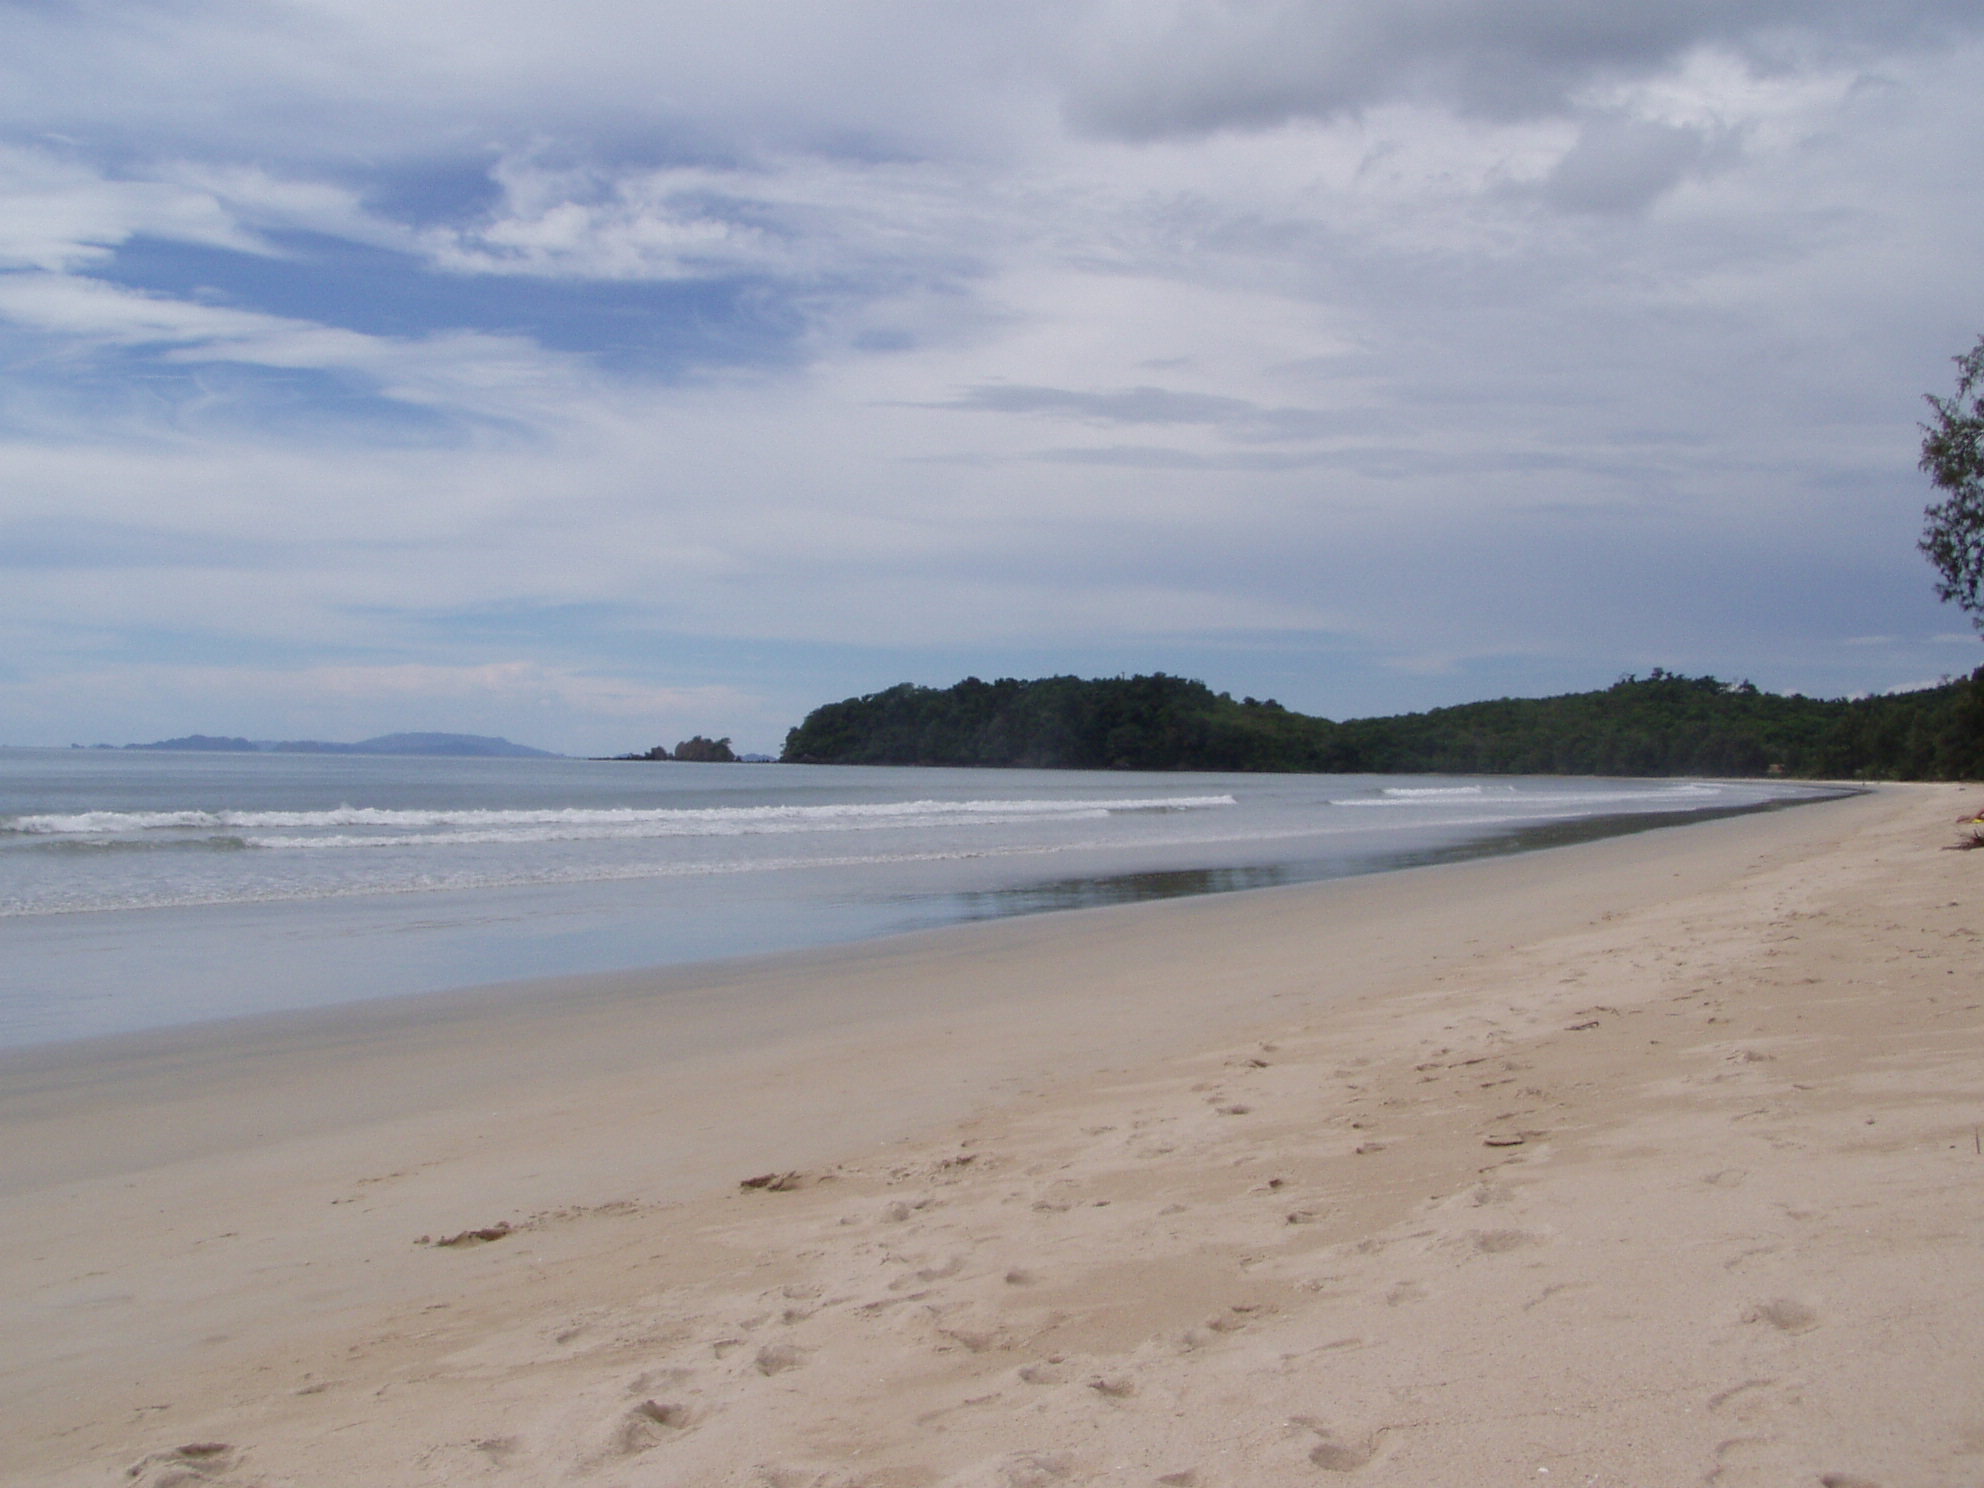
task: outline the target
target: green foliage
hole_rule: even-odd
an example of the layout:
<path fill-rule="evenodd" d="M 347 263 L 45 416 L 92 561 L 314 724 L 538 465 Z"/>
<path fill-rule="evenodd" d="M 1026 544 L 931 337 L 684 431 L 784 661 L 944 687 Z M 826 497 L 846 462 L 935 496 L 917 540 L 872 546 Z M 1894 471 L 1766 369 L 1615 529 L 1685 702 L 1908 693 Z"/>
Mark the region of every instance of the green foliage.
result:
<path fill-rule="evenodd" d="M 1936 416 L 1932 423 L 1924 425 L 1920 467 L 1947 496 L 1925 510 L 1925 530 L 1919 545 L 1941 576 L 1935 590 L 1941 600 L 1957 603 L 1984 631 L 1984 480 L 1984 335 L 1968 354 L 1953 359 L 1960 370 L 1955 398 L 1926 397 Z"/>
<path fill-rule="evenodd" d="M 884 692 L 818 708 L 788 735 L 783 756 L 787 762 L 972 765 L 1073 768 L 1239 770 L 1319 770 L 1332 768 L 1328 752 L 1335 726 L 1285 710 L 1279 704 L 1214 694 L 1203 683 L 1161 674 L 1087 681 L 1073 677 L 985 682 L 973 676 L 944 691 L 905 683 Z"/>
<path fill-rule="evenodd" d="M 679 742 L 673 752 L 660 744 L 644 752 L 614 756 L 614 760 L 627 761 L 735 762 L 737 758 L 732 750 L 729 736 L 714 741 L 697 734 L 688 740 Z"/>
<path fill-rule="evenodd" d="M 1533 700 L 1503 700 L 1346 724 L 1363 770 L 1516 773 L 1755 776 L 1769 774 L 1831 778 L 1967 778 L 1984 772 L 1984 720 L 1975 715 L 1984 676 L 1922 691 L 1848 701 L 1776 695 L 1709 677 L 1688 677 L 1656 669 L 1648 678 L 1627 677 L 1604 691 Z"/>
<path fill-rule="evenodd" d="M 944 690 L 908 685 L 818 708 L 787 736 L 785 762 L 1245 771 L 1614 774 L 1929 779 L 1984 778 L 1984 667 L 1973 677 L 1917 692 L 1848 701 L 1773 695 L 1744 684 L 1664 672 L 1623 679 L 1606 690 L 1542 699 L 1505 699 L 1394 717 L 1336 723 L 1291 712 L 1272 700 L 1234 699 L 1191 680 L 1159 674 L 1126 678 L 968 679 Z"/>
<path fill-rule="evenodd" d="M 672 757 L 679 762 L 736 762 L 729 737 L 716 740 L 697 735 L 685 741 L 678 742 Z"/>

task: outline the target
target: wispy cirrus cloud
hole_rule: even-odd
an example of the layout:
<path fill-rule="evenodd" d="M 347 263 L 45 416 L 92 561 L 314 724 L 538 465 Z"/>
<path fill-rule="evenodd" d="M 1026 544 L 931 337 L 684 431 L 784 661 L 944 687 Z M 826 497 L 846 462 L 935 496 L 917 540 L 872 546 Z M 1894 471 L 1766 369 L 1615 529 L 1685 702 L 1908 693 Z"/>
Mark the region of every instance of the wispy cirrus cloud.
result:
<path fill-rule="evenodd" d="M 1027 385 L 991 384 L 971 388 L 954 400 L 929 406 L 962 411 L 1008 414 L 1039 414 L 1103 426 L 1138 425 L 1172 425 L 1216 428 L 1235 438 L 1251 440 L 1308 440 L 1344 433 L 1359 426 L 1356 415 L 1340 411 L 1288 407 L 1270 408 L 1232 396 L 1172 390 L 1150 385 L 1099 391 L 1086 391 Z"/>

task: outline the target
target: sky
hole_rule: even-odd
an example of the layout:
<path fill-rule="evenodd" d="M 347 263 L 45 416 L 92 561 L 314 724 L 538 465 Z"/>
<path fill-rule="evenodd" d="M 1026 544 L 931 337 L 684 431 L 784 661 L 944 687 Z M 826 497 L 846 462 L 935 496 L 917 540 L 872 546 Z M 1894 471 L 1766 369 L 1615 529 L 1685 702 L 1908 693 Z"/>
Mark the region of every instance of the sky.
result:
<path fill-rule="evenodd" d="M 621 752 L 702 732 L 771 753 L 811 706 L 911 680 L 1168 671 L 1335 719 L 1593 687 L 1658 666 L 1828 697 L 1922 684 L 1984 663 L 1984 648 L 1914 547 L 1932 490 L 1917 468 L 1924 393 L 1952 391 L 1951 359 L 1984 333 L 1984 8 L 1963 0 L 1009 0 L 1005 3 L 610 0 L 12 0 L 0 9 L 0 744 L 126 743 L 192 732 L 348 740 L 406 728 L 488 733 L 571 753 Z"/>

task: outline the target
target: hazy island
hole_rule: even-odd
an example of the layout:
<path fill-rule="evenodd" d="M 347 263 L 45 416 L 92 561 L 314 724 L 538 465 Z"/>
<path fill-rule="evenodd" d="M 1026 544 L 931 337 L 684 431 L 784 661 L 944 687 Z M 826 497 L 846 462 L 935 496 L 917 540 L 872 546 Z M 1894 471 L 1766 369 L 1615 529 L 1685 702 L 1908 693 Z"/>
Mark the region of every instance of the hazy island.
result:
<path fill-rule="evenodd" d="M 1234 698 L 1195 680 L 1159 674 L 1087 680 L 1070 676 L 1033 680 L 968 678 L 944 690 L 907 684 L 816 708 L 785 739 L 783 762 L 1157 770 L 1764 776 L 1925 780 L 1984 778 L 1984 671 L 1917 691 L 1848 700 L 1772 694 L 1749 685 L 1655 670 L 1599 690 L 1538 699 L 1499 699 L 1409 714 L 1338 722 L 1293 712 L 1272 699 Z"/>
<path fill-rule="evenodd" d="M 501 758 L 561 758 L 556 753 L 518 744 L 503 738 L 439 732 L 406 732 L 389 734 L 354 743 L 343 743 L 313 740 L 259 741 L 239 737 L 196 734 L 149 743 L 123 745 L 128 750 L 185 752 L 284 753 Z"/>

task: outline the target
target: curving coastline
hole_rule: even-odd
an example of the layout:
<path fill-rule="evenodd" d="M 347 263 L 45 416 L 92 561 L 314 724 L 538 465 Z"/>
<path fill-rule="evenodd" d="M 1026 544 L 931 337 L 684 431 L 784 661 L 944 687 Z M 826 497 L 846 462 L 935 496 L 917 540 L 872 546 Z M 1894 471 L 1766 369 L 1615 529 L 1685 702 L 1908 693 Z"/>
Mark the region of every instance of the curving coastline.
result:
<path fill-rule="evenodd" d="M 1963 1098 L 1984 1063 L 1968 925 L 1977 860 L 1943 851 L 1963 790 L 1911 786 L 1790 811 L 1385 876 L 961 927 L 838 951 L 319 1012 L 0 1058 L 0 1279 L 13 1299 L 0 1341 L 9 1483 L 159 1482 L 196 1468 L 210 1481 L 750 1483 L 1261 1482 L 1424 1482 L 1458 1459 L 1482 1482 L 1551 1471 L 1647 1485 L 1722 1469 L 1721 1481 L 1958 1481 L 1971 1340 L 1984 1311 L 1965 1248 L 1978 1220 Z M 1910 1430 L 1889 1430 L 1897 1387 L 1910 1396 Z"/>

